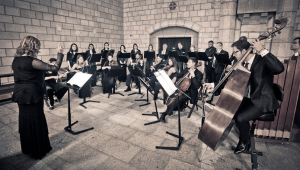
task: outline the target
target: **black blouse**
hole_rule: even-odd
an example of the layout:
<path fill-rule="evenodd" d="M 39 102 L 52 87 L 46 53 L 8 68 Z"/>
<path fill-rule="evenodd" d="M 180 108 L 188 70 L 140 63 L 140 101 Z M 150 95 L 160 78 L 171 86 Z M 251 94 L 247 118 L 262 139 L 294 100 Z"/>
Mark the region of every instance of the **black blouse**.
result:
<path fill-rule="evenodd" d="M 50 65 L 38 59 L 31 57 L 21 56 L 23 57 L 15 57 L 12 64 L 12 68 L 14 72 L 14 78 L 15 84 L 12 99 L 13 102 L 17 102 L 19 104 L 31 104 L 36 103 L 42 100 L 44 95 L 46 92 L 44 76 L 44 71 L 50 71 L 57 72 L 61 65 L 64 54 L 58 53 L 57 57 L 57 61 L 55 65 Z"/>

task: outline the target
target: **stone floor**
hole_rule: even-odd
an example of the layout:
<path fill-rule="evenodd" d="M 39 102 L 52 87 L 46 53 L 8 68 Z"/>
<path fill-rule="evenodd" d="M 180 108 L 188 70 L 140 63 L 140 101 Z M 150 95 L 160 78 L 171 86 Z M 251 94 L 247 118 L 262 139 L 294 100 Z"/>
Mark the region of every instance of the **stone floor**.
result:
<path fill-rule="evenodd" d="M 177 139 L 168 135 L 164 132 L 169 131 L 177 134 L 177 111 L 171 117 L 167 117 L 167 123 L 160 123 L 144 126 L 144 123 L 156 120 L 156 117 L 142 116 L 142 113 L 150 113 L 155 111 L 152 96 L 150 96 L 150 105 L 139 107 L 145 101 L 134 101 L 142 96 L 138 94 L 127 96 L 131 93 L 138 90 L 135 89 L 130 92 L 124 92 L 125 86 L 122 82 L 117 90 L 126 96 L 114 95 L 107 99 L 107 94 L 103 94 L 100 87 L 94 87 L 93 96 L 89 99 L 99 101 L 101 103 L 86 103 L 87 110 L 77 104 L 83 101 L 77 97 L 75 93 L 71 90 L 71 104 L 72 122 L 79 120 L 79 122 L 71 128 L 76 131 L 91 127 L 95 127 L 93 130 L 77 135 L 72 135 L 64 130 L 68 123 L 67 98 L 67 94 L 62 100 L 60 104 L 56 104 L 55 110 L 50 110 L 45 106 L 45 113 L 48 125 L 50 142 L 54 149 L 41 160 L 35 160 L 21 153 L 18 129 L 18 108 L 16 103 L 0 103 L 0 169 L 10 170 L 19 169 L 41 169 L 45 170 L 52 169 L 68 169 L 72 170 L 81 169 L 137 170 L 146 169 L 162 169 L 166 170 L 201 169 L 205 170 L 222 169 L 251 169 L 251 159 L 250 155 L 242 154 L 235 155 L 230 148 L 236 145 L 238 140 L 236 131 L 233 129 L 218 150 L 214 152 L 210 148 L 205 152 L 202 162 L 198 161 L 206 146 L 197 137 L 201 123 L 202 110 L 197 110 L 192 114 L 191 118 L 187 119 L 188 108 L 181 112 L 181 116 L 182 134 L 185 139 L 180 151 L 161 150 L 155 149 L 155 146 L 177 146 Z M 256 142 L 257 149 L 264 152 L 264 157 L 258 156 L 259 169 L 272 170 L 279 170 L 283 169 L 294 170 L 299 169 L 300 165 L 300 143 L 283 143 L 285 144 L 274 143 Z M 157 101 L 158 111 L 164 111 L 166 108 L 161 101 Z M 144 87 L 141 91 L 145 92 Z"/>

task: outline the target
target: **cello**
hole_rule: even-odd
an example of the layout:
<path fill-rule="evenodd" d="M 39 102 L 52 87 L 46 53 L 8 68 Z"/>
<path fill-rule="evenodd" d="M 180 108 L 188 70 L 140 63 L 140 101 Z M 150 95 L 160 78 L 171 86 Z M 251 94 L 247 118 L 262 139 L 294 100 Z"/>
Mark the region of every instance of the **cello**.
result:
<path fill-rule="evenodd" d="M 224 77 L 218 84 L 215 88 L 212 93 L 209 97 L 226 81 L 228 80 L 221 94 L 219 99 L 207 118 L 204 122 L 202 126 L 197 137 L 209 147 L 215 151 L 220 145 L 227 136 L 231 129 L 233 125 L 233 118 L 242 102 L 245 92 L 251 73 L 248 69 L 243 66 L 243 64 L 247 57 L 252 51 L 254 47 L 250 47 L 242 57 L 229 71 Z M 287 22 L 287 17 L 281 17 L 275 20 L 275 27 L 272 28 L 261 34 L 258 38 L 259 40 L 263 40 L 267 38 L 273 38 L 276 32 L 280 33 L 280 31 L 286 26 Z"/>

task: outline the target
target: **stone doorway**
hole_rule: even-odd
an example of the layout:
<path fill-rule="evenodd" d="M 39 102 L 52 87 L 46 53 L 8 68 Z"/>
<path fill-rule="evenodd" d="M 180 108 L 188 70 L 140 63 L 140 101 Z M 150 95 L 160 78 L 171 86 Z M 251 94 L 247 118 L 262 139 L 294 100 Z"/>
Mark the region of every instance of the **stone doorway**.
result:
<path fill-rule="evenodd" d="M 160 52 L 163 48 L 162 49 L 163 44 L 167 44 L 168 46 L 167 50 L 170 51 L 171 51 L 173 47 L 177 48 L 178 47 L 178 43 L 181 42 L 183 46 L 183 48 L 187 51 L 189 51 L 191 44 L 191 37 L 176 37 L 174 38 L 159 38 L 159 50 Z"/>

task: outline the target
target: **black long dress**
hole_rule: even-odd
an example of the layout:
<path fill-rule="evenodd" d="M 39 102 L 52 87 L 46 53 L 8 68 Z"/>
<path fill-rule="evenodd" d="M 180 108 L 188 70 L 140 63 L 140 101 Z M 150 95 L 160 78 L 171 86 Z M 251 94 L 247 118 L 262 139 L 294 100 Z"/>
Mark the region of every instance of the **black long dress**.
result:
<path fill-rule="evenodd" d="M 43 108 L 44 104 L 43 99 L 46 92 L 44 77 L 44 71 L 56 71 L 60 68 L 63 57 L 63 54 L 59 53 L 57 57 L 57 63 L 53 66 L 45 63 L 40 60 L 36 59 L 32 57 L 15 57 L 12 64 L 12 68 L 14 72 L 15 85 L 13 94 L 12 101 L 18 103 L 19 111 L 19 129 L 21 146 L 22 152 L 31 156 L 36 159 L 40 159 L 46 155 L 52 148 L 49 141 L 47 124 Z"/>
<path fill-rule="evenodd" d="M 89 74 L 93 74 L 92 78 L 91 79 L 91 87 L 97 86 L 96 85 L 97 81 L 97 77 L 96 70 L 97 72 L 96 68 L 97 69 L 95 64 L 97 63 L 93 62 L 90 62 L 92 57 L 92 55 L 89 50 L 87 52 L 86 50 L 86 55 L 88 63 L 90 66 L 88 66 L 88 72 Z"/>
<path fill-rule="evenodd" d="M 115 83 L 115 77 L 108 77 L 108 74 L 106 74 L 110 71 L 108 69 L 104 69 L 103 72 L 103 91 L 104 95 L 106 93 L 112 93 L 112 89 Z M 106 61 L 104 65 L 102 66 L 110 66 L 109 61 Z"/>

